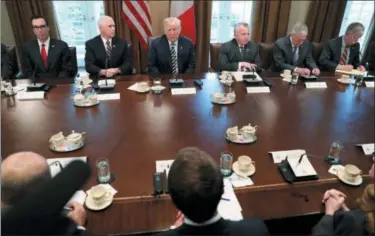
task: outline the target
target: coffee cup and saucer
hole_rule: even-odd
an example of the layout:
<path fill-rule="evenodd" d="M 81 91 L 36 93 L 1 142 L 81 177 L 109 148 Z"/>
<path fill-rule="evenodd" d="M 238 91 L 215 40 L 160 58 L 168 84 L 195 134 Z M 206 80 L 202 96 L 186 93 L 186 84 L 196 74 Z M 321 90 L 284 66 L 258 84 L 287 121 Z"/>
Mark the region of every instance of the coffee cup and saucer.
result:
<path fill-rule="evenodd" d="M 349 84 L 353 81 L 350 77 L 349 75 L 341 75 L 341 77 L 337 79 L 338 82 L 342 84 Z"/>
<path fill-rule="evenodd" d="M 255 172 L 255 163 L 249 156 L 243 155 L 241 156 L 239 156 L 237 161 L 233 163 L 233 164 L 232 168 L 235 173 L 240 176 L 245 177 L 253 175 Z"/>
<path fill-rule="evenodd" d="M 86 207 L 91 210 L 96 211 L 102 210 L 110 206 L 113 201 L 113 195 L 107 187 L 100 185 L 98 185 L 93 187 L 88 191 L 87 192 L 88 194 L 85 201 Z"/>
<path fill-rule="evenodd" d="M 345 167 L 339 170 L 338 169 L 337 175 L 340 180 L 345 183 L 349 185 L 358 186 L 363 183 L 362 175 L 361 177 L 362 172 L 357 166 L 350 164 L 346 165 L 345 166 Z"/>
<path fill-rule="evenodd" d="M 279 75 L 285 79 L 290 79 L 292 75 L 291 74 L 291 70 L 285 69 L 287 70 L 284 70 L 282 74 Z"/>

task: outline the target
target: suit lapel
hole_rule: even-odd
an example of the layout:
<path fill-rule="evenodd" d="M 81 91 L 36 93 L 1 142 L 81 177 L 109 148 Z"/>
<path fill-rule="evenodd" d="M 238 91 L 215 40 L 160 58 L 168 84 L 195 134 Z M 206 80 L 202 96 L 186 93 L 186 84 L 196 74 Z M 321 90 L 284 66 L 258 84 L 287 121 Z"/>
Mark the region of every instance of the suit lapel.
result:
<path fill-rule="evenodd" d="M 182 41 L 181 37 L 179 37 L 178 42 L 177 54 L 178 62 L 178 66 L 179 72 L 182 68 L 182 67 L 181 63 L 182 59 L 180 61 L 180 56 L 181 56 L 184 49 L 183 39 Z"/>
<path fill-rule="evenodd" d="M 55 64 L 56 54 L 56 40 L 54 39 L 50 39 L 50 41 L 49 46 L 47 60 L 48 58 L 48 68 L 51 68 L 53 64 L 54 62 Z"/>
<path fill-rule="evenodd" d="M 244 61 L 245 58 L 241 58 L 241 55 L 238 43 L 237 42 L 234 38 L 232 42 L 235 48 L 235 58 L 239 58 L 238 59 L 239 62 Z"/>
<path fill-rule="evenodd" d="M 32 48 L 35 61 L 35 64 L 38 65 L 39 68 L 44 72 L 46 71 L 46 67 L 45 69 L 43 61 L 42 59 L 40 50 L 38 42 L 38 40 L 35 40 L 33 44 L 33 47 Z"/>
<path fill-rule="evenodd" d="M 171 59 L 172 61 L 170 50 L 169 43 L 165 35 L 164 35 L 162 39 L 163 46 L 166 50 L 165 51 L 167 55 L 166 54 L 168 64 L 170 69 L 170 73 L 172 73 L 172 63 Z"/>
<path fill-rule="evenodd" d="M 285 39 L 285 46 L 288 53 L 285 55 L 289 58 L 287 58 L 291 65 L 292 63 L 293 65 L 293 48 L 291 43 L 290 36 L 287 36 Z"/>
<path fill-rule="evenodd" d="M 103 58 L 103 62 L 105 63 L 105 59 L 107 55 L 106 54 L 106 50 L 104 44 L 100 35 L 98 37 L 97 35 L 96 41 L 98 42 L 96 42 L 98 49 L 98 54 L 99 56 L 97 57 L 101 57 Z"/>
<path fill-rule="evenodd" d="M 333 45 L 337 45 L 335 49 L 333 50 L 335 50 L 335 54 L 338 55 L 338 63 L 340 63 L 341 55 L 342 42 L 343 38 L 342 37 L 338 37 L 338 43 L 337 43 Z"/>

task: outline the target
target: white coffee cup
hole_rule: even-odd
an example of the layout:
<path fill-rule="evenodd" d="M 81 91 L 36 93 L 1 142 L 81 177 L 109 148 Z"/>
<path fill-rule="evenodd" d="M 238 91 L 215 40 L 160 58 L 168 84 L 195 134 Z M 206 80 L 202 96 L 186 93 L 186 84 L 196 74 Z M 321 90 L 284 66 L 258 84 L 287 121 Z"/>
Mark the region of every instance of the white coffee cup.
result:
<path fill-rule="evenodd" d="M 344 170 L 345 178 L 351 181 L 355 180 L 356 178 L 362 174 L 362 172 L 357 166 L 350 164 L 346 165 L 345 164 Z"/>
<path fill-rule="evenodd" d="M 348 82 L 350 78 L 350 76 L 348 75 L 341 75 L 341 78 L 340 79 L 345 82 Z"/>
<path fill-rule="evenodd" d="M 100 205 L 104 203 L 104 202 L 110 198 L 111 194 L 106 187 L 99 185 L 97 186 L 92 187 L 89 194 L 93 200 L 95 204 Z"/>
<path fill-rule="evenodd" d="M 241 156 L 239 156 L 238 159 L 239 170 L 242 172 L 247 172 L 255 162 L 253 161 L 252 160 L 249 156 L 243 155 Z"/>
<path fill-rule="evenodd" d="M 286 69 L 286 70 L 283 71 L 284 78 L 286 75 L 287 77 L 291 76 L 291 70 Z"/>
<path fill-rule="evenodd" d="M 137 85 L 137 89 L 140 91 L 144 91 L 148 89 L 148 83 L 146 82 L 139 82 Z"/>
<path fill-rule="evenodd" d="M 83 134 L 85 133 L 80 134 L 82 133 L 75 133 L 73 130 L 72 133 L 65 138 L 69 141 L 69 142 L 73 144 L 78 145 L 83 141 Z"/>
<path fill-rule="evenodd" d="M 65 137 L 64 136 L 62 132 L 60 132 L 54 135 L 50 138 L 50 142 L 54 145 L 55 148 L 61 146 L 64 142 Z"/>

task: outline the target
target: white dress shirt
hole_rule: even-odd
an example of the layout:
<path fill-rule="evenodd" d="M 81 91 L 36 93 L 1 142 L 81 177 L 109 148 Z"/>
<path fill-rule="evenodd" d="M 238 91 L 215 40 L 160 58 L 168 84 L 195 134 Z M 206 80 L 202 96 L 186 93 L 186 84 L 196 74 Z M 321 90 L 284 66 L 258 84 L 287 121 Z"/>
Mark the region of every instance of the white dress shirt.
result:
<path fill-rule="evenodd" d="M 107 40 L 108 39 L 106 39 L 101 36 L 102 42 L 103 40 L 104 48 L 107 49 L 107 41 L 109 40 L 111 48 L 112 46 L 112 39 L 111 38 Z"/>
<path fill-rule="evenodd" d="M 50 41 L 50 37 L 47 37 L 49 38 L 45 41 L 47 42 L 42 43 L 38 38 L 37 42 L 38 41 L 39 48 L 40 50 L 40 54 L 42 49 L 42 44 L 46 45 L 45 46 L 47 57 L 48 55 L 48 53 Z"/>

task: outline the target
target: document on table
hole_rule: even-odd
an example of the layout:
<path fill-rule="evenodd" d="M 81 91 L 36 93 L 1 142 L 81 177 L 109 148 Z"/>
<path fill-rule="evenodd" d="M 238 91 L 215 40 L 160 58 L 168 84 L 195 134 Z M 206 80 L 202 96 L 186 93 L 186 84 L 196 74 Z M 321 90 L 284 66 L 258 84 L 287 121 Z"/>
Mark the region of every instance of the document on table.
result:
<path fill-rule="evenodd" d="M 272 156 L 273 160 L 275 164 L 281 163 L 281 161 L 286 160 L 284 159 L 288 156 L 289 157 L 294 156 L 298 156 L 298 157 L 304 153 L 306 153 L 306 151 L 301 149 L 297 149 L 293 150 L 277 151 L 269 152 Z"/>
<path fill-rule="evenodd" d="M 356 146 L 360 146 L 362 149 L 365 155 L 372 155 L 372 153 L 374 153 L 375 144 L 373 143 L 369 143 L 367 144 L 359 144 Z"/>
<path fill-rule="evenodd" d="M 236 196 L 231 183 L 229 179 L 228 178 L 224 178 L 224 192 L 218 206 L 218 211 L 221 216 L 225 219 L 237 221 L 243 219 L 242 210 L 242 209 Z"/>

